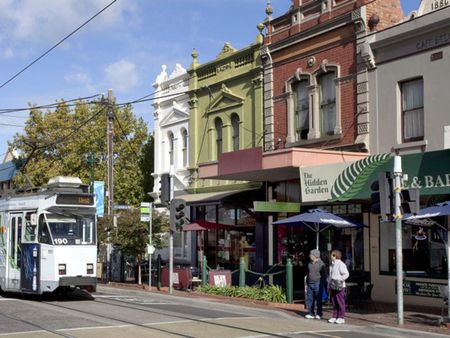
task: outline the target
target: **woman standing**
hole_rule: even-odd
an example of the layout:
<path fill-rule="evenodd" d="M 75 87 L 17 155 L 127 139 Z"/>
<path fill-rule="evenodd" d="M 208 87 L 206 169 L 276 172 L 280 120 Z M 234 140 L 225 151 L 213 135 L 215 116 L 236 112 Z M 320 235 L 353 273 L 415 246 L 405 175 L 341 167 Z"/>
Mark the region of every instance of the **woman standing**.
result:
<path fill-rule="evenodd" d="M 345 280 L 349 277 L 349 273 L 346 265 L 341 259 L 342 255 L 341 251 L 337 250 L 333 250 L 331 254 L 331 261 L 329 279 L 329 283 L 330 297 L 332 301 L 333 305 L 333 317 L 327 321 L 331 323 L 341 324 L 345 323 Z"/>

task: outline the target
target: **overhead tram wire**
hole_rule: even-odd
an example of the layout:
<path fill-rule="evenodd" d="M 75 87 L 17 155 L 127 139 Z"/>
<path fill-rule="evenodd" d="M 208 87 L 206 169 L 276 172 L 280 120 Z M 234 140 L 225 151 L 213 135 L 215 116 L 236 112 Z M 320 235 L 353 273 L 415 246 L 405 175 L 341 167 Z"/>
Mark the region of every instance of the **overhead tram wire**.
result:
<path fill-rule="evenodd" d="M 114 0 L 106 6 L 85 22 L 53 46 L 33 61 L 23 68 L 13 76 L 6 81 L 2 84 L 0 85 L 0 89 L 2 88 L 12 81 L 25 71 L 44 57 L 61 44 L 81 29 L 107 9 L 114 4 L 117 0 Z"/>
<path fill-rule="evenodd" d="M 0 126 L 7 126 L 14 127 L 18 127 L 22 128 L 26 126 L 24 125 L 9 124 L 7 123 L 0 123 Z"/>
<path fill-rule="evenodd" d="M 96 94 L 90 96 L 82 97 L 68 100 L 64 100 L 62 101 L 44 105 L 36 106 L 32 106 L 25 108 L 12 108 L 0 109 L 0 114 L 5 114 L 13 112 L 28 111 L 34 109 L 46 109 L 55 108 L 62 104 L 65 104 L 70 107 L 76 105 L 76 103 L 71 104 L 67 104 L 67 103 L 76 102 L 80 101 L 87 100 L 100 96 L 102 94 Z M 96 103 L 94 102 L 87 102 L 90 103 Z"/>

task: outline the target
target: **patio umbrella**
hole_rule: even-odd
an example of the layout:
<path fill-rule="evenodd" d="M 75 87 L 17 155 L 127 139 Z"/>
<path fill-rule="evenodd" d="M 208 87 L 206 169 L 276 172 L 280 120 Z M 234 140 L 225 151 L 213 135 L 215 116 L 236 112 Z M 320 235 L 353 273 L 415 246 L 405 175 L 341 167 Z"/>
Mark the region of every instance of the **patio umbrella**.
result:
<path fill-rule="evenodd" d="M 363 227 L 363 225 L 358 223 L 347 220 L 341 217 L 329 212 L 322 209 L 311 209 L 304 213 L 281 220 L 272 223 L 278 225 L 305 226 L 307 227 L 316 233 L 316 248 L 319 249 L 319 233 L 331 227 L 339 228 L 341 229 L 346 228 L 350 228 Z"/>
<path fill-rule="evenodd" d="M 404 220 L 408 223 L 416 224 L 422 222 L 428 222 L 433 225 L 433 224 L 447 231 L 447 239 L 446 243 L 447 247 L 446 253 L 447 257 L 447 266 L 448 274 L 447 289 L 447 293 L 446 298 L 450 300 L 450 259 L 448 259 L 448 254 L 450 251 L 450 244 L 449 240 L 450 232 L 448 226 L 448 217 L 450 214 L 450 201 L 445 201 L 447 202 L 438 203 L 430 207 L 425 208 L 420 210 L 417 215 L 405 215 Z M 441 216 L 446 216 L 445 220 L 446 224 L 442 225 L 430 219 L 434 217 L 439 217 Z M 450 320 L 450 302 L 447 302 L 449 317 Z M 441 240 L 445 243 L 444 239 Z"/>
<path fill-rule="evenodd" d="M 425 208 L 420 210 L 418 214 L 416 215 L 410 215 L 412 214 L 405 215 L 404 220 L 422 219 L 450 215 L 450 201 L 445 201 L 447 202 L 438 203 L 430 207 Z"/>

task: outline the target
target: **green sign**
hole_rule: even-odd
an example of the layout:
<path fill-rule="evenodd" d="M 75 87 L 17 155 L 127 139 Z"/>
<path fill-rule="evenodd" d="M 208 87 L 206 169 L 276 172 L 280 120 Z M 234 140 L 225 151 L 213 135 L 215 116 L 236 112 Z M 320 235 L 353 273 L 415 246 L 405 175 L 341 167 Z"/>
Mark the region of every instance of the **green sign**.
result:
<path fill-rule="evenodd" d="M 450 149 L 439 151 L 402 155 L 402 166 L 403 174 L 407 174 L 407 178 L 403 183 L 403 189 L 414 188 L 419 188 L 421 195 L 427 195 L 450 194 Z M 372 155 L 366 159 L 356 162 L 343 171 L 336 181 L 332 189 L 332 201 L 344 201 L 352 199 L 369 199 L 372 191 L 370 187 L 373 182 L 378 179 L 378 173 L 383 171 L 388 172 L 393 172 L 393 157 L 389 154 Z"/>
<path fill-rule="evenodd" d="M 140 206 L 141 220 L 141 222 L 149 222 L 150 220 L 150 216 L 151 204 L 148 202 L 142 202 Z"/>
<path fill-rule="evenodd" d="M 300 210 L 300 203 L 280 202 L 255 201 L 253 202 L 254 206 L 254 211 L 257 212 L 288 212 L 292 213 L 299 212 Z"/>

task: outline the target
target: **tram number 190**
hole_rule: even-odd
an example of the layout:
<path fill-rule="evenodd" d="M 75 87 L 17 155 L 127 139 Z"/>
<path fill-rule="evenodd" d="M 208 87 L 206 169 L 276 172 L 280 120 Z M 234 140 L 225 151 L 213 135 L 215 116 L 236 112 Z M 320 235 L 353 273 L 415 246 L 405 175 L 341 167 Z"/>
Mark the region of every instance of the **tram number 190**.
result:
<path fill-rule="evenodd" d="M 67 238 L 55 238 L 54 240 L 54 244 L 57 245 L 67 245 L 68 243 L 68 242 Z"/>

